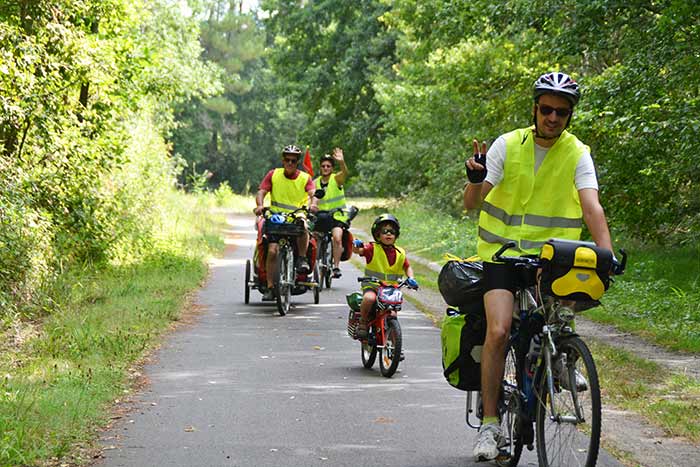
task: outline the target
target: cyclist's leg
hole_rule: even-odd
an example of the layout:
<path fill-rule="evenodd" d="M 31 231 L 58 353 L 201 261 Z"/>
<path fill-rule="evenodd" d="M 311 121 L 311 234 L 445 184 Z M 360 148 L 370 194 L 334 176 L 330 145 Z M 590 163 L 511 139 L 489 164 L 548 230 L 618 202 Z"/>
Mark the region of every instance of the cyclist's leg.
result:
<path fill-rule="evenodd" d="M 310 236 L 308 230 L 305 230 L 297 239 L 297 250 L 300 257 L 306 257 L 308 249 Z"/>
<path fill-rule="evenodd" d="M 506 349 L 510 332 L 514 302 L 514 296 L 509 290 L 501 289 L 494 289 L 488 291 L 484 296 L 487 324 L 487 331 L 481 357 L 481 386 L 484 417 L 498 417 L 497 405 L 501 383 L 503 377 Z"/>
<path fill-rule="evenodd" d="M 339 268 L 340 260 L 343 250 L 342 242 L 343 230 L 340 226 L 336 226 L 332 228 L 333 254 L 333 262 L 334 268 Z"/>
<path fill-rule="evenodd" d="M 268 245 L 266 261 L 266 280 L 268 289 L 272 289 L 274 285 L 274 281 L 276 277 L 277 270 L 277 266 L 278 244 L 276 239 L 270 238 Z"/>
<path fill-rule="evenodd" d="M 376 301 L 376 291 L 370 288 L 368 288 L 363 291 L 363 297 L 360 308 L 360 313 L 361 315 L 357 331 L 357 337 L 366 337 L 368 334 L 368 329 L 367 324 L 369 315 Z"/>

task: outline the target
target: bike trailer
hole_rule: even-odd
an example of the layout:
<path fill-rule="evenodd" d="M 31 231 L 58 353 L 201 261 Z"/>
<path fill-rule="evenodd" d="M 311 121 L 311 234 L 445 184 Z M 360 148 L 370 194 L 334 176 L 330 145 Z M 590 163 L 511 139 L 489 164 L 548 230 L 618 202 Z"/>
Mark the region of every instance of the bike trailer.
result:
<path fill-rule="evenodd" d="M 450 385 L 458 389 L 466 391 L 473 391 L 480 390 L 480 366 L 481 354 L 486 332 L 486 323 L 482 305 L 481 313 L 472 311 L 465 313 L 453 307 L 448 308 L 442 323 L 441 333 L 443 374 Z"/>
<path fill-rule="evenodd" d="M 609 287 L 609 277 L 612 266 L 612 252 L 604 248 L 597 247 L 595 243 L 556 239 L 549 239 L 543 247 L 540 256 L 543 261 L 540 283 L 541 289 L 544 294 L 551 295 L 564 299 L 573 300 L 598 300 Z"/>
<path fill-rule="evenodd" d="M 478 257 L 474 257 L 463 259 L 450 255 L 448 260 L 439 273 L 438 282 L 439 290 L 445 301 L 449 306 L 460 307 L 483 302 L 483 290 L 481 282 L 483 274 L 483 269 L 482 262 L 477 260 Z"/>

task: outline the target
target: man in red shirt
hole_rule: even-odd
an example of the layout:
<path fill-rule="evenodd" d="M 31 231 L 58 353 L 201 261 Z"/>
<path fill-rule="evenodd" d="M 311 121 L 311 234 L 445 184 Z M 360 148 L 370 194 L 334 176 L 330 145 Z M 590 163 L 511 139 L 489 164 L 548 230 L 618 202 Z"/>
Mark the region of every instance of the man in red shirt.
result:
<path fill-rule="evenodd" d="M 270 211 L 275 212 L 291 212 L 303 206 L 308 202 L 310 212 L 316 212 L 318 200 L 314 197 L 315 185 L 310 175 L 297 168 L 301 154 L 301 150 L 292 144 L 283 149 L 282 154 L 283 168 L 279 168 L 269 171 L 260 184 L 256 199 L 255 214 L 261 215 L 264 209 L 263 205 L 266 194 L 270 193 Z M 270 300 L 274 299 L 273 293 L 274 281 L 276 274 L 278 247 L 278 240 L 274 235 L 269 235 L 266 263 L 266 275 L 267 289 L 263 295 L 263 300 Z M 307 226 L 303 234 L 297 238 L 297 251 L 298 255 L 296 267 L 298 272 L 302 274 L 309 274 L 310 268 L 306 258 L 310 237 Z"/>

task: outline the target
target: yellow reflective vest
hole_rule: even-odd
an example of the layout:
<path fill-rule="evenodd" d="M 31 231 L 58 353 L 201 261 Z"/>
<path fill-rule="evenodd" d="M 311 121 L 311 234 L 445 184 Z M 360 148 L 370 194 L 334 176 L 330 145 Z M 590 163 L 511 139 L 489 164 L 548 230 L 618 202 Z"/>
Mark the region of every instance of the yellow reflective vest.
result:
<path fill-rule="evenodd" d="M 274 212 L 291 212 L 305 205 L 308 200 L 308 195 L 305 188 L 310 176 L 308 173 L 301 171 L 296 179 L 292 180 L 285 177 L 283 168 L 278 168 L 274 170 L 272 177 L 272 188 L 270 194 L 270 210 Z"/>
<path fill-rule="evenodd" d="M 320 211 L 328 211 L 337 208 L 346 208 L 346 201 L 343 188 L 338 185 L 334 174 L 331 174 L 327 187 L 325 189 L 325 194 L 323 198 L 319 200 L 318 207 Z M 343 222 L 347 222 L 347 216 L 343 211 L 338 211 L 333 214 L 334 219 Z M 321 188 L 321 183 L 322 177 L 319 177 L 314 180 L 316 188 Z"/>
<path fill-rule="evenodd" d="M 367 264 L 364 272 L 365 276 L 369 276 L 387 282 L 396 284 L 403 277 L 404 273 L 403 267 L 406 257 L 405 251 L 401 248 L 394 246 L 396 250 L 396 260 L 394 264 L 390 266 L 383 246 L 379 243 L 371 242 L 374 246 L 372 260 Z"/>
<path fill-rule="evenodd" d="M 547 153 L 536 174 L 534 170 L 534 142 L 533 127 L 515 130 L 505 135 L 506 153 L 503 178 L 487 195 L 481 207 L 477 248 L 478 255 L 485 261 L 492 261 L 493 254 L 507 241 L 515 241 L 517 246 L 506 251 L 505 255 L 537 254 L 546 240 L 555 238 L 579 240 L 582 228 L 582 211 L 578 192 L 575 186 L 575 171 L 581 156 L 590 149 L 570 133 L 564 131 Z"/>

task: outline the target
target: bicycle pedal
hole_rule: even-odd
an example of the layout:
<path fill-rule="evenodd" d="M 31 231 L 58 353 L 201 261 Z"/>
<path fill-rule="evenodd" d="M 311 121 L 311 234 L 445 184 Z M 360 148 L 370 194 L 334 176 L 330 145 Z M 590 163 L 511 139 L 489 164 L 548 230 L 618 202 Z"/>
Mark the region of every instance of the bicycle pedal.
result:
<path fill-rule="evenodd" d="M 499 450 L 499 454 L 497 456 L 494 460 L 498 462 L 504 462 L 510 460 L 511 456 L 508 452 L 503 450 Z"/>

